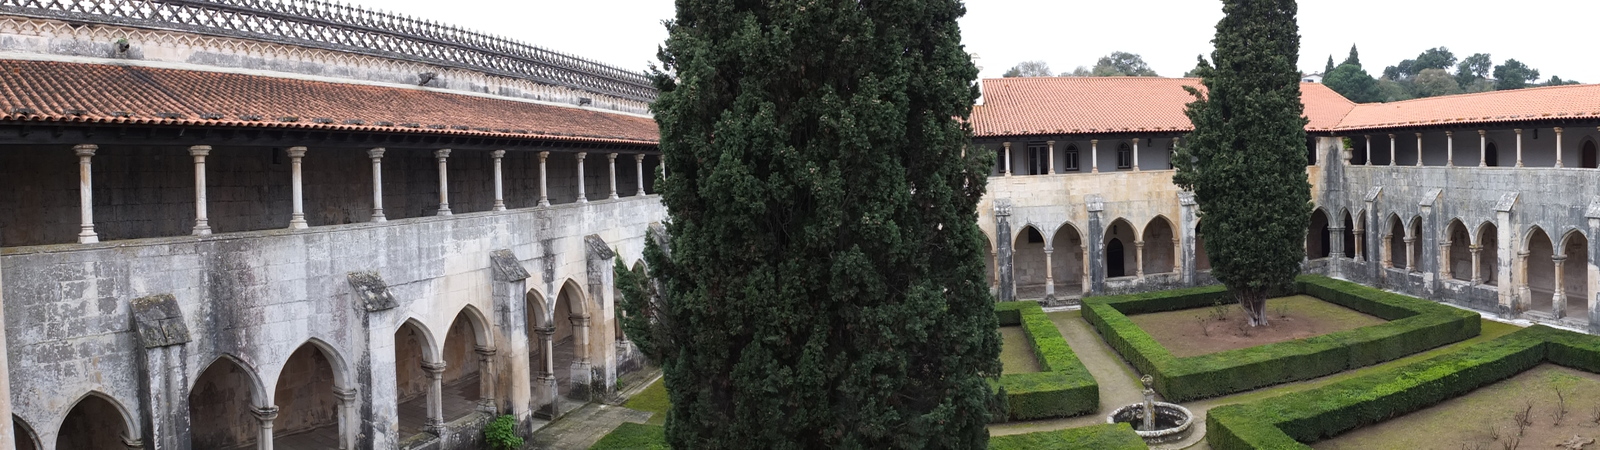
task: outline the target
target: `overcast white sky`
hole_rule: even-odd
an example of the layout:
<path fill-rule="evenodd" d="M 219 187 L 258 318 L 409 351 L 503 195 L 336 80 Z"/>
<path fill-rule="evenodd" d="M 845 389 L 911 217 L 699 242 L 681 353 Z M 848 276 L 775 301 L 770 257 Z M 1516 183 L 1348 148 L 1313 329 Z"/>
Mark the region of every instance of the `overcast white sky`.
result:
<path fill-rule="evenodd" d="M 1534 0 L 1522 2 L 1369 0 L 1301 0 L 1299 15 L 1302 39 L 1300 68 L 1307 72 L 1321 72 L 1330 53 L 1341 62 L 1352 44 L 1359 45 L 1363 66 L 1374 75 L 1404 59 L 1414 58 L 1424 49 L 1446 45 L 1459 59 L 1478 52 L 1491 53 L 1497 65 L 1512 57 L 1540 70 L 1543 76 L 1557 75 L 1590 83 L 1600 82 L 1600 58 L 1595 57 L 1595 18 L 1600 16 L 1600 2 L 1589 0 Z M 978 55 L 982 78 L 995 77 L 1022 60 L 1042 59 L 1058 72 L 1093 63 L 1113 50 L 1138 53 L 1162 76 L 1178 76 L 1194 66 L 1196 55 L 1210 53 L 1215 23 L 1222 17 L 1220 0 L 976 0 L 967 2 L 968 14 L 961 22 L 967 50 Z M 358 4 L 509 37 L 543 47 L 630 69 L 643 70 L 666 35 L 659 22 L 674 15 L 672 0 L 354 0 Z"/>

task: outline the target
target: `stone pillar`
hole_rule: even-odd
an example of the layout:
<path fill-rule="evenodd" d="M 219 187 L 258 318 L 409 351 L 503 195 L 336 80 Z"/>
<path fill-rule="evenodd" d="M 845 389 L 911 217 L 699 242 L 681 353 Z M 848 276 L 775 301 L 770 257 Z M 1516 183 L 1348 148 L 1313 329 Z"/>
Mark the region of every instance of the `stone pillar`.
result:
<path fill-rule="evenodd" d="M 1567 256 L 1558 254 L 1552 257 L 1552 262 L 1554 266 L 1554 291 L 1552 299 L 1553 316 L 1559 319 L 1565 316 L 1567 300 L 1565 291 L 1564 274 L 1565 271 L 1564 262 Z"/>
<path fill-rule="evenodd" d="M 618 155 L 617 153 L 609 153 L 607 155 L 609 171 L 610 191 L 609 199 L 618 199 L 616 172 L 616 159 Z"/>
<path fill-rule="evenodd" d="M 1092 194 L 1086 197 L 1085 207 L 1089 217 L 1088 221 L 1084 246 L 1087 250 L 1087 255 L 1083 261 L 1084 266 L 1088 268 L 1089 276 L 1084 284 L 1089 286 L 1089 293 L 1097 294 L 1103 293 L 1105 289 L 1106 269 L 1103 255 L 1105 251 L 1105 229 L 1103 221 L 1104 199 L 1098 195 Z"/>
<path fill-rule="evenodd" d="M 99 147 L 94 144 L 81 144 L 74 146 L 74 152 L 79 157 L 80 180 L 80 231 L 77 242 L 85 244 L 98 242 L 98 237 L 94 228 L 93 211 L 92 172 L 91 159 Z M 4 442 L 0 442 L 0 449 L 5 449 Z"/>
<path fill-rule="evenodd" d="M 1416 272 L 1418 267 L 1420 266 L 1416 260 L 1419 252 L 1416 251 L 1416 246 L 1417 238 L 1413 236 L 1407 236 L 1402 239 L 1405 245 L 1405 250 L 1408 256 L 1405 269 L 1407 273 Z"/>
<path fill-rule="evenodd" d="M 1562 141 L 1563 127 L 1554 127 L 1553 130 L 1556 136 L 1555 168 L 1563 168 L 1562 145 Z"/>
<path fill-rule="evenodd" d="M 1355 252 L 1352 258 L 1356 260 L 1362 260 L 1365 253 L 1364 225 L 1364 221 L 1356 221 L 1352 224 L 1353 226 L 1354 252 Z"/>
<path fill-rule="evenodd" d="M 1522 129 L 1513 129 L 1516 135 L 1516 167 L 1520 168 L 1524 166 L 1522 155 Z"/>
<path fill-rule="evenodd" d="M 520 420 L 529 417 L 532 401 L 531 381 L 537 375 L 531 366 L 530 332 L 540 324 L 529 323 L 528 278 L 532 277 L 522 266 L 515 254 L 509 250 L 497 250 L 491 254 L 491 262 L 495 268 L 491 288 L 491 294 L 494 300 L 494 355 L 498 356 L 490 365 L 494 366 L 493 377 L 498 386 L 491 394 L 495 394 L 495 406 L 500 413 L 513 415 Z M 542 317 L 547 314 L 540 310 L 536 317 Z M 481 379 L 488 379 L 490 375 L 487 371 Z M 503 354 L 497 349 L 505 349 Z"/>
<path fill-rule="evenodd" d="M 1439 273 L 1442 280 L 1452 279 L 1454 275 L 1451 260 L 1451 246 L 1453 241 L 1447 238 L 1439 242 L 1439 252 L 1440 256 Z"/>
<path fill-rule="evenodd" d="M 637 188 L 637 192 L 636 196 L 642 196 L 646 195 L 642 163 L 645 158 L 645 154 L 635 154 L 636 166 Z"/>
<path fill-rule="evenodd" d="M 1132 141 L 1132 164 L 1131 171 L 1140 171 L 1139 162 L 1139 142 L 1137 138 L 1133 138 Z"/>
<path fill-rule="evenodd" d="M 1055 281 L 1053 275 L 1053 262 L 1052 257 L 1053 251 L 1053 247 L 1045 247 L 1044 251 L 1046 267 L 1046 282 L 1045 299 L 1053 299 L 1055 291 Z"/>
<path fill-rule="evenodd" d="M 275 406 L 263 408 L 254 408 L 250 410 L 259 423 L 258 450 L 271 450 L 274 448 L 273 441 L 273 432 L 274 422 L 279 412 L 279 408 Z"/>
<path fill-rule="evenodd" d="M 1365 139 L 1365 165 L 1373 165 L 1371 158 L 1371 139 L 1370 135 L 1363 135 Z"/>
<path fill-rule="evenodd" d="M 1480 257 L 1481 253 L 1481 245 L 1475 244 L 1469 245 L 1469 250 L 1471 257 L 1471 274 L 1470 283 L 1474 285 L 1482 284 L 1481 263 Z"/>
<path fill-rule="evenodd" d="M 490 153 L 492 159 L 493 169 L 494 195 L 493 211 L 502 211 L 506 210 L 503 194 L 502 160 L 507 150 L 495 150 Z"/>
<path fill-rule="evenodd" d="M 1380 248 L 1387 251 L 1381 251 L 1380 259 L 1382 268 L 1394 268 L 1392 257 L 1394 250 L 1392 247 L 1392 232 L 1384 232 L 1381 236 Z"/>
<path fill-rule="evenodd" d="M 208 222 L 207 213 L 207 205 L 205 160 L 212 148 L 207 145 L 196 145 L 189 148 L 189 153 L 193 158 L 195 174 L 196 192 L 196 224 L 193 229 L 193 235 L 208 235 L 212 233 Z"/>
<path fill-rule="evenodd" d="M 1008 220 L 1011 213 L 1011 199 L 994 199 L 994 204 L 996 225 L 995 234 L 998 255 L 996 264 L 998 289 L 997 297 L 999 302 L 1015 301 L 1014 270 L 1014 252 L 1012 240 L 1012 231 Z"/>
<path fill-rule="evenodd" d="M 303 197 L 302 159 L 308 148 L 301 146 L 287 148 L 286 153 L 290 158 L 291 166 L 292 211 L 290 229 L 306 229 L 308 225 L 305 219 Z"/>
<path fill-rule="evenodd" d="M 494 359 L 496 351 L 493 347 L 483 346 L 476 346 L 474 350 L 479 357 L 480 377 L 480 402 L 486 401 L 492 408 L 497 409 L 493 415 L 498 415 L 499 396 L 498 398 L 497 388 L 499 381 L 497 365 Z"/>
<path fill-rule="evenodd" d="M 1453 131 L 1447 131 L 1445 132 L 1447 139 L 1447 167 L 1454 167 L 1453 158 Z"/>
<path fill-rule="evenodd" d="M 1001 265 L 997 251 L 992 250 L 990 254 L 991 259 L 993 262 L 992 266 L 993 268 L 991 282 L 991 293 L 998 296 L 999 288 L 1000 269 Z"/>
<path fill-rule="evenodd" d="M 440 205 L 436 215 L 443 216 L 447 216 L 452 215 L 449 205 L 447 166 L 447 160 L 451 152 L 451 149 L 439 149 L 434 152 L 438 165 Z"/>
<path fill-rule="evenodd" d="M 1519 251 L 1517 254 L 1515 279 L 1517 287 L 1517 304 L 1519 307 L 1515 310 L 1524 311 L 1531 303 L 1531 290 L 1529 286 L 1527 277 L 1528 269 L 1527 265 L 1530 254 L 1528 251 Z"/>
<path fill-rule="evenodd" d="M 561 414 L 557 400 L 559 392 L 553 366 L 553 336 L 555 329 L 553 323 L 542 326 L 537 326 L 534 330 L 538 336 L 542 359 L 540 368 L 538 368 L 534 386 L 531 387 L 534 407 L 548 419 L 553 419 Z"/>
<path fill-rule="evenodd" d="M 1098 139 L 1094 140 L 1091 140 L 1091 173 L 1099 173 L 1098 166 Z"/>
<path fill-rule="evenodd" d="M 1055 163 L 1054 155 L 1055 151 L 1054 149 L 1055 141 L 1051 140 L 1052 141 L 1047 141 L 1048 155 L 1048 174 L 1052 175 L 1056 174 Z"/>
<path fill-rule="evenodd" d="M 1004 160 L 1004 173 L 1003 175 L 1008 177 L 1012 175 L 1012 166 L 1011 162 L 1012 158 L 1011 153 L 1012 151 L 1010 142 L 1003 142 Z"/>
<path fill-rule="evenodd" d="M 1390 159 L 1389 166 L 1396 166 L 1396 140 L 1395 142 L 1396 135 L 1391 133 L 1392 134 L 1388 134 L 1390 145 L 1389 159 Z"/>
<path fill-rule="evenodd" d="M 421 364 L 430 381 L 430 385 L 427 398 L 428 406 L 427 416 L 424 431 L 442 437 L 445 429 L 442 412 L 442 376 L 446 367 L 445 363 L 425 362 Z"/>
<path fill-rule="evenodd" d="M 592 379 L 592 362 L 590 352 L 590 325 L 591 321 L 589 315 L 579 317 L 571 317 L 574 337 L 576 358 L 571 367 L 571 382 L 584 392 L 594 393 L 590 390 Z"/>
<path fill-rule="evenodd" d="M 550 152 L 546 151 L 539 153 L 539 176 L 540 196 L 538 206 L 550 206 L 547 188 L 547 162 Z"/>
<path fill-rule="evenodd" d="M 1135 260 L 1136 278 L 1142 281 L 1145 275 L 1143 264 L 1145 259 L 1144 254 L 1144 246 L 1145 242 L 1142 240 L 1135 240 L 1136 251 Z"/>
<path fill-rule="evenodd" d="M 1422 137 L 1422 133 L 1418 132 L 1415 134 L 1417 141 L 1417 160 L 1415 166 L 1419 167 L 1423 167 L 1423 155 L 1422 144 L 1423 146 Z"/>
<path fill-rule="evenodd" d="M 1517 287 L 1513 281 L 1513 274 L 1517 265 L 1514 256 L 1518 250 L 1518 241 L 1514 236 L 1516 228 L 1511 220 L 1511 211 L 1514 207 L 1514 202 L 1509 203 L 1502 200 L 1496 207 L 1497 252 L 1496 274 L 1491 275 L 1497 278 L 1497 295 L 1503 308 L 1511 313 L 1507 317 L 1514 317 L 1516 312 L 1520 312 L 1521 304 Z"/>
<path fill-rule="evenodd" d="M 361 420 L 359 409 L 359 391 L 353 388 L 343 389 L 336 387 L 334 392 L 338 403 L 338 416 L 339 450 L 353 450 L 357 446 L 355 439 L 359 432 Z"/>
<path fill-rule="evenodd" d="M 586 181 L 584 171 L 584 162 L 587 152 L 580 152 L 575 155 L 577 163 L 577 203 L 587 203 L 586 186 Z"/>
<path fill-rule="evenodd" d="M 1329 228 L 1330 238 L 1330 256 L 1328 259 L 1328 269 L 1330 274 L 1334 275 L 1338 275 L 1342 274 L 1343 260 L 1345 256 L 1343 247 L 1345 235 L 1342 220 L 1334 219 L 1335 223 L 1341 224 Z"/>
<path fill-rule="evenodd" d="M 371 149 L 367 152 L 372 162 L 373 180 L 373 201 L 374 207 L 371 219 L 372 222 L 385 222 L 386 218 L 384 214 L 383 201 L 381 160 L 387 149 L 379 147 Z"/>
<path fill-rule="evenodd" d="M 1181 265 L 1180 269 L 1182 281 L 1186 286 L 1193 286 L 1198 271 L 1197 264 L 1197 238 L 1198 234 L 1197 225 L 1198 220 L 1196 203 L 1192 192 L 1183 191 L 1178 193 L 1180 208 L 1180 248 L 1174 255 Z"/>
<path fill-rule="evenodd" d="M 1486 130 L 1476 130 L 1480 136 L 1480 158 L 1479 167 L 1487 167 L 1487 151 Z"/>

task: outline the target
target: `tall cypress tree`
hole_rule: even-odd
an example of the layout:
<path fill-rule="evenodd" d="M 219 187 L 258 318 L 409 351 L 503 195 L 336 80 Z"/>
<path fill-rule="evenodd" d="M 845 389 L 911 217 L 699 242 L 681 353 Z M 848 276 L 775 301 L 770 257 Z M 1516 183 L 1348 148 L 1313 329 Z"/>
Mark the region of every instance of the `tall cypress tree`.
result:
<path fill-rule="evenodd" d="M 1215 277 L 1226 285 L 1248 313 L 1252 325 L 1266 324 L 1265 301 L 1271 294 L 1287 290 L 1299 273 L 1310 210 L 1310 187 L 1307 177 L 1306 137 L 1297 68 L 1299 45 L 1295 0 L 1223 0 L 1225 16 L 1217 26 L 1213 68 L 1202 70 L 1206 93 L 1188 87 L 1197 98 L 1185 111 L 1194 126 L 1174 179 L 1179 186 L 1194 192 L 1200 211 L 1200 232 L 1205 238 Z"/>
<path fill-rule="evenodd" d="M 666 422 L 668 440 L 676 448 L 983 448 L 992 394 L 986 380 L 1000 375 L 998 327 L 984 273 L 985 241 L 977 225 L 977 208 L 992 162 L 989 152 L 965 151 L 971 132 L 965 121 L 977 96 L 976 69 L 961 44 L 957 19 L 966 12 L 959 0 L 873 0 L 772 1 L 678 0 L 656 80 L 662 94 L 652 108 L 660 128 L 666 175 L 659 185 L 670 216 L 664 245 L 650 240 L 645 251 L 650 280 L 618 268 L 628 328 L 663 368 L 672 407 Z"/>

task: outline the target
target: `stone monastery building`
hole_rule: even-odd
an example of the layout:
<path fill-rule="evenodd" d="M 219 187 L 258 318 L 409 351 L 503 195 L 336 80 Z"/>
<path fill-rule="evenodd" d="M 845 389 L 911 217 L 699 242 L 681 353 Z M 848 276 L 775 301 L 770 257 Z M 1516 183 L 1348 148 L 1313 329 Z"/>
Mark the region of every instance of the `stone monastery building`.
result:
<path fill-rule="evenodd" d="M 618 327 L 613 264 L 639 267 L 641 249 L 667 215 L 652 185 L 661 175 L 657 131 L 647 107 L 657 94 L 642 74 L 459 28 L 314 0 L 0 0 L 0 449 L 477 448 L 482 425 L 496 415 L 513 414 L 526 432 L 591 401 L 613 397 L 620 378 L 640 365 L 637 353 Z M 1545 88 L 1355 106 L 1321 85 L 1303 85 L 1315 210 L 1307 238 L 1306 269 L 1510 317 L 1524 317 L 1600 332 L 1596 238 L 1600 236 L 1600 173 L 1594 160 L 1600 124 L 1600 85 Z M 977 143 L 1000 156 L 981 212 L 993 246 L 994 288 L 1000 298 L 1050 300 L 1209 283 L 1208 266 L 1194 201 L 1171 183 L 1170 151 L 1191 127 L 1182 112 L 1191 78 L 1039 78 L 984 80 L 985 100 L 972 114 Z"/>

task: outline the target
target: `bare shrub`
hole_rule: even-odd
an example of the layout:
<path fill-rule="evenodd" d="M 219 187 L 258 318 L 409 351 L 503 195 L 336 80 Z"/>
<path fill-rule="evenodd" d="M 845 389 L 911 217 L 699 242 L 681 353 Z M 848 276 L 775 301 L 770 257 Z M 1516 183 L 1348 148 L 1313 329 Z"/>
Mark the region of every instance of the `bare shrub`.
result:
<path fill-rule="evenodd" d="M 1195 316 L 1196 321 L 1202 330 L 1204 336 L 1209 337 L 1209 321 L 1208 317 L 1203 314 Z"/>
<path fill-rule="evenodd" d="M 1567 413 L 1567 409 L 1565 403 L 1564 396 L 1560 390 L 1556 387 L 1555 391 L 1558 398 L 1558 404 L 1554 416 L 1553 426 L 1558 427 L 1560 426 L 1563 419 Z"/>

